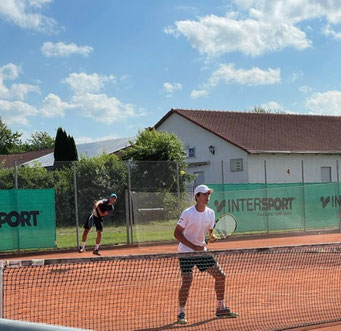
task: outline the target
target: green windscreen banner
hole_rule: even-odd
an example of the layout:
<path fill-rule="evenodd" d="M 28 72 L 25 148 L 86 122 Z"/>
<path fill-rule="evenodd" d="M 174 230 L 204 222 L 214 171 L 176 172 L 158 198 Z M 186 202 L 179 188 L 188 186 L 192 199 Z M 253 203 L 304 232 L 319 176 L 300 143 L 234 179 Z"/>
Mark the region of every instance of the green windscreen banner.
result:
<path fill-rule="evenodd" d="M 0 251 L 9 250 L 17 250 L 31 248 L 48 248 L 56 246 L 56 228 L 55 205 L 55 193 L 54 189 L 21 189 L 17 190 L 0 190 Z"/>
<path fill-rule="evenodd" d="M 275 232 L 293 230 L 303 231 L 314 230 L 322 230 L 335 229 L 339 228 L 340 218 L 340 203 L 341 199 L 340 192 L 340 183 L 317 184 L 313 183 L 301 184 L 297 183 L 289 184 L 212 184 L 208 186 L 214 189 L 209 206 L 216 212 L 216 216 L 226 213 L 232 214 L 236 217 L 238 226 L 236 232 Z"/>

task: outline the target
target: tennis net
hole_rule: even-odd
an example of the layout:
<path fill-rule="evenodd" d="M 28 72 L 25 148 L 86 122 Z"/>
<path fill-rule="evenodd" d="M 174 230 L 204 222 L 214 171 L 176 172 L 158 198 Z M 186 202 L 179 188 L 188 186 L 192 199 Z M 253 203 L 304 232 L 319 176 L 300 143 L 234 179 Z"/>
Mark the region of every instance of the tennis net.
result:
<path fill-rule="evenodd" d="M 159 254 L 128 256 L 99 257 L 76 259 L 58 259 L 2 262 L 2 300 L 1 311 L 4 318 L 96 330 L 165 330 L 183 327 L 175 323 L 178 312 L 178 293 L 182 282 L 179 264 L 179 257 L 193 257 L 213 255 L 226 275 L 225 302 L 234 311 L 240 313 L 236 319 L 219 319 L 215 317 L 217 303 L 214 288 L 214 278 L 194 267 L 192 284 L 186 307 L 187 328 L 194 330 L 281 330 L 302 326 L 341 321 L 341 243 L 330 244 L 291 246 L 285 247 L 220 251 L 210 251 L 206 253 L 178 254 Z"/>

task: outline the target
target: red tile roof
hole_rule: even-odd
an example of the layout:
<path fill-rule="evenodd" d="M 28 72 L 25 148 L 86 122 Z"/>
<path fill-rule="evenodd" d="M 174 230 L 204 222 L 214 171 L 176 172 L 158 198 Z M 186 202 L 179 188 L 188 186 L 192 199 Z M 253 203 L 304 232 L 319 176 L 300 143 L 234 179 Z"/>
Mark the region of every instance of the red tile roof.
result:
<path fill-rule="evenodd" d="M 4 160 L 4 168 L 7 168 L 12 167 L 15 165 L 15 161 L 16 161 L 18 166 L 24 163 L 38 158 L 50 153 L 53 153 L 54 149 L 46 149 L 44 150 L 34 151 L 22 153 L 5 155 L 0 155 L 0 165 Z"/>
<path fill-rule="evenodd" d="M 156 130 L 171 114 L 176 114 L 209 131 L 221 138 L 250 153 L 266 152 L 297 153 L 318 153 L 341 154 L 341 117 L 335 116 L 306 115 L 286 114 L 243 112 L 199 110 L 171 109 L 155 126 Z"/>

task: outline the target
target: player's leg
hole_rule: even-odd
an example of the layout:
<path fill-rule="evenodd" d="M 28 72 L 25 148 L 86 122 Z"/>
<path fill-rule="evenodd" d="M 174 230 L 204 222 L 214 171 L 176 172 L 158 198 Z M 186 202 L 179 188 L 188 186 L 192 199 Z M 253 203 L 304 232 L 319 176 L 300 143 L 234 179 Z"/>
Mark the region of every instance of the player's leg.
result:
<path fill-rule="evenodd" d="M 188 298 L 193 276 L 192 275 L 192 271 L 194 264 L 194 262 L 192 258 L 179 258 L 181 273 L 182 280 L 182 284 L 179 290 L 178 297 L 179 305 L 179 309 L 177 318 L 177 322 L 181 324 L 186 324 L 187 320 L 185 314 L 185 306 Z"/>
<path fill-rule="evenodd" d="M 84 229 L 84 231 L 82 237 L 82 244 L 83 242 L 85 246 L 85 244 L 87 239 L 88 232 L 89 234 L 90 229 Z"/>
<path fill-rule="evenodd" d="M 81 253 L 85 252 L 85 247 L 88 234 L 93 224 L 92 218 L 92 214 L 89 214 L 83 227 L 84 229 L 82 237 L 82 241 L 81 246 L 79 252 Z"/>
<path fill-rule="evenodd" d="M 182 278 L 182 284 L 179 290 L 179 306 L 181 307 L 185 307 L 189 294 L 190 289 L 192 282 L 192 272 L 186 272 L 181 274 Z"/>
<path fill-rule="evenodd" d="M 97 232 L 96 242 L 95 247 L 93 253 L 93 254 L 98 255 L 100 255 L 99 250 L 99 248 L 101 240 L 103 228 L 103 222 L 95 219 L 95 224 Z"/>
<path fill-rule="evenodd" d="M 225 281 L 226 277 L 225 273 L 221 270 L 218 264 L 215 264 L 215 265 L 211 267 L 206 270 L 215 280 L 215 290 L 217 298 L 218 301 L 222 301 L 224 300 L 225 288 Z"/>
<path fill-rule="evenodd" d="M 215 280 L 215 289 L 217 300 L 217 305 L 216 316 L 219 317 L 234 318 L 238 316 L 238 313 L 234 312 L 233 312 L 226 306 L 225 305 L 224 299 L 225 291 L 225 284 L 226 276 L 224 272 L 222 270 L 217 262 L 215 262 L 215 264 L 206 270 Z M 213 256 L 212 259 L 214 259 Z"/>
<path fill-rule="evenodd" d="M 181 324 L 186 324 L 187 320 L 185 314 L 185 307 L 189 294 L 190 289 L 192 282 L 192 272 L 184 272 L 181 274 L 182 278 L 182 284 L 179 290 L 178 296 L 179 304 L 179 309 L 178 313 L 177 322 Z"/>

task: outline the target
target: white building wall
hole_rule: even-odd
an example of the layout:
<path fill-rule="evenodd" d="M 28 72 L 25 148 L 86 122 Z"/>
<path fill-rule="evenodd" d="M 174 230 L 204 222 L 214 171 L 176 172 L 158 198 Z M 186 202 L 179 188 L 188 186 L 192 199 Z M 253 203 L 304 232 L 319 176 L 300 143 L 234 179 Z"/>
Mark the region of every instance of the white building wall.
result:
<path fill-rule="evenodd" d="M 208 131 L 176 114 L 172 114 L 169 118 L 158 127 L 158 131 L 164 131 L 176 134 L 183 143 L 186 152 L 189 148 L 195 148 L 195 157 L 188 157 L 186 160 L 187 164 L 202 162 L 209 162 L 209 165 L 205 165 L 188 168 L 188 173 L 192 174 L 203 171 L 204 173 L 204 182 L 212 184 L 225 182 L 226 183 L 248 183 L 248 170 L 247 153 L 241 149 L 231 144 Z M 230 171 L 230 159 L 238 159 L 243 158 L 243 171 L 233 172 Z M 215 154 L 210 153 L 209 148 L 211 145 L 215 147 Z"/>
<path fill-rule="evenodd" d="M 250 154 L 248 163 L 249 165 L 249 183 L 264 183 L 267 178 L 267 183 L 281 183 L 306 182 L 321 182 L 321 167 L 331 167 L 331 181 L 335 182 L 340 180 L 341 155 L 309 154 Z"/>
<path fill-rule="evenodd" d="M 189 174 L 204 172 L 204 177 L 203 182 L 208 184 L 225 183 L 264 183 L 266 179 L 268 183 L 283 183 L 306 182 L 321 182 L 321 167 L 331 167 L 331 182 L 341 181 L 341 155 L 307 154 L 250 154 L 210 132 L 176 114 L 173 114 L 158 127 L 158 131 L 166 131 L 170 133 L 175 133 L 183 143 L 185 150 L 189 148 L 195 148 L 195 157 L 185 159 L 188 164 L 202 162 L 207 162 L 210 164 L 187 168 Z M 233 172 L 230 171 L 230 159 L 243 159 L 243 171 Z M 215 146 L 215 153 L 213 156 L 209 151 L 209 145 Z M 303 162 L 303 175 L 302 172 L 302 160 Z"/>

